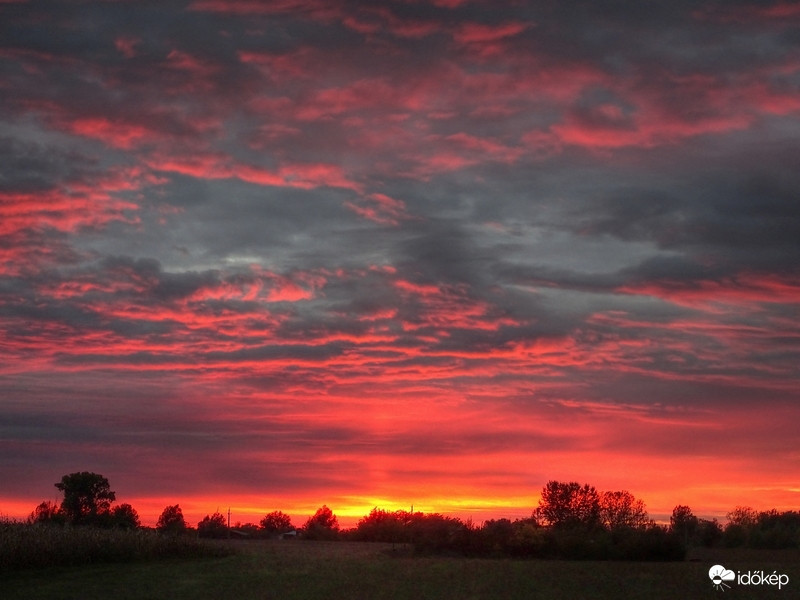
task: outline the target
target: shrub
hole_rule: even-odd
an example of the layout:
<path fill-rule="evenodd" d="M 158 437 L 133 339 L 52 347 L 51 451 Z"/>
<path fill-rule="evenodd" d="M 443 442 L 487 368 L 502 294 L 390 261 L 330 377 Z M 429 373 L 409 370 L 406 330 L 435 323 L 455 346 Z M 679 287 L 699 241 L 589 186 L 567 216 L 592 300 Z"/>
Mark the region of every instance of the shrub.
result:
<path fill-rule="evenodd" d="M 228 529 L 225 517 L 216 511 L 212 516 L 207 515 L 197 524 L 198 537 L 221 539 L 227 537 L 228 537 Z"/>

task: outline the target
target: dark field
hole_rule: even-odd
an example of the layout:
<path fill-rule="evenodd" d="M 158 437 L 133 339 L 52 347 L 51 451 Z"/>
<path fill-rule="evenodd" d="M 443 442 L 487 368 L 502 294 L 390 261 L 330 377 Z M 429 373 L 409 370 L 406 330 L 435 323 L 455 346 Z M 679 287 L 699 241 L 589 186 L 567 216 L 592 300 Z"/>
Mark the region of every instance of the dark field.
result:
<path fill-rule="evenodd" d="M 258 600 L 273 599 L 481 599 L 589 599 L 782 598 L 786 600 L 800 598 L 800 551 L 708 550 L 692 553 L 690 561 L 657 563 L 635 562 L 554 561 L 410 556 L 407 551 L 384 544 L 295 541 L 232 542 L 237 552 L 223 557 L 155 560 L 87 566 L 23 570 L 0 575 L 0 599 L 96 599 L 111 600 L 144 599 L 196 600 L 213 599 Z M 742 587 L 736 584 L 724 593 L 713 589 L 707 571 L 715 563 L 737 571 L 755 570 L 788 574 L 791 582 L 780 591 L 773 586 Z"/>

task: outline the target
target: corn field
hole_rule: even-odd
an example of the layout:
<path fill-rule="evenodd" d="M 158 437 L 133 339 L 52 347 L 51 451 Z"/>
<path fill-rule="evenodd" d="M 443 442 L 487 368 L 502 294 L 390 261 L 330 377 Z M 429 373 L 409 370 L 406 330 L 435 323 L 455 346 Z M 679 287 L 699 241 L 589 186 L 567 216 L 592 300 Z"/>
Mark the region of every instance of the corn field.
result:
<path fill-rule="evenodd" d="M 31 525 L 7 521 L 0 523 L 0 572 L 29 568 L 82 565 L 99 563 L 132 561 L 176 557 L 188 557 L 217 556 L 226 554 L 231 551 L 223 546 L 199 540 L 190 535 L 178 536 L 166 536 L 152 530 L 141 529 L 127 530 L 45 525 Z"/>

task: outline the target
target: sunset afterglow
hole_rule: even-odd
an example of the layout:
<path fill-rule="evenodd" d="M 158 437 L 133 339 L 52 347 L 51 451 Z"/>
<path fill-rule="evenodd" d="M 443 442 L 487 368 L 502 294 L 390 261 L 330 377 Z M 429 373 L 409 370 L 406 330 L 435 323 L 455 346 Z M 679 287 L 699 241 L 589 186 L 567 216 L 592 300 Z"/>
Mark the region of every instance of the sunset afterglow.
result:
<path fill-rule="evenodd" d="M 628 490 L 646 503 L 650 516 L 663 522 L 678 503 L 700 516 L 721 518 L 737 505 L 795 511 L 800 503 L 800 55 L 796 39 L 800 10 L 789 2 L 491 2 L 487 0 L 232 0 L 44 2 L 4 0 L 0 13 L 0 517 L 25 518 L 40 501 L 58 499 L 54 483 L 74 471 L 95 471 L 152 526 L 165 506 L 179 504 L 191 525 L 208 513 L 231 510 L 233 520 L 254 522 L 273 509 L 289 513 L 298 526 L 324 503 L 349 527 L 374 507 L 443 513 L 473 519 L 529 517 L 547 480 L 579 481 L 604 490 Z"/>

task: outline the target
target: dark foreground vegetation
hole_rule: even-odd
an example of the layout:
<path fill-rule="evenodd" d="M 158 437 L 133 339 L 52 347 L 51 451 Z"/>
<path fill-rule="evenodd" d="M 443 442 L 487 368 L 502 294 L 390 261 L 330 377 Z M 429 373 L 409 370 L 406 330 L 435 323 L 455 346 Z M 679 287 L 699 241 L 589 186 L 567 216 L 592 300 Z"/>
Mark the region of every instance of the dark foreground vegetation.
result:
<path fill-rule="evenodd" d="M 36 525 L 6 522 L 0 522 L 0 573 L 21 569 L 99 564 L 100 563 L 160 560 L 168 558 L 194 558 L 222 556 L 230 553 L 230 548 L 207 543 L 194 536 L 180 536 L 164 535 L 148 529 L 128 530 L 91 527 Z"/>
<path fill-rule="evenodd" d="M 698 519 L 686 505 L 675 506 L 668 526 L 650 520 L 643 502 L 626 491 L 600 492 L 586 483 L 550 481 L 541 491 L 539 503 L 529 518 L 489 520 L 478 526 L 468 521 L 435 513 L 383 510 L 376 507 L 352 529 L 342 530 L 334 513 L 324 505 L 300 527 L 294 527 L 289 516 L 277 510 L 266 514 L 258 524 L 230 524 L 221 513 L 208 514 L 193 528 L 186 523 L 179 504 L 165 507 L 154 530 L 141 527 L 137 511 L 129 504 L 112 505 L 117 499 L 106 478 L 93 472 L 67 474 L 54 486 L 63 493 L 62 503 L 44 502 L 37 506 L 25 523 L 5 523 L 0 529 L 0 571 L 26 567 L 87 564 L 155 558 L 209 556 L 222 551 L 220 545 L 203 543 L 207 538 L 253 540 L 291 537 L 320 541 L 382 542 L 409 548 L 416 555 L 443 555 L 482 558 L 523 558 L 575 560 L 682 561 L 690 547 L 800 549 L 800 512 L 757 511 L 739 506 L 730 513 L 724 529 L 716 520 Z"/>
<path fill-rule="evenodd" d="M 27 570 L 0 575 L 0 596 L 5 600 L 108 600 L 360 600 L 484 600 L 553 600 L 590 598 L 594 600 L 662 600 L 719 598 L 721 593 L 712 587 L 708 574 L 710 565 L 722 564 L 735 570 L 756 568 L 789 575 L 790 584 L 782 589 L 730 589 L 725 598 L 797 598 L 796 582 L 800 583 L 800 553 L 791 550 L 703 549 L 698 561 L 656 562 L 531 560 L 415 555 L 406 547 L 393 544 L 296 540 L 230 540 L 210 543 L 234 547 L 237 552 L 223 557 L 150 561 Z"/>
<path fill-rule="evenodd" d="M 85 472 L 66 475 L 56 487 L 65 494 L 62 503 L 42 502 L 25 522 L 0 522 L 0 599 L 33 599 L 198 600 L 213 599 L 399 599 L 526 598 L 658 599 L 719 597 L 708 574 L 712 564 L 736 571 L 755 570 L 780 574 L 789 584 L 780 590 L 767 587 L 749 591 L 762 598 L 797 598 L 800 584 L 800 516 L 797 512 L 757 511 L 744 507 L 733 509 L 724 528 L 717 521 L 697 518 L 687 506 L 677 505 L 667 526 L 649 520 L 643 503 L 628 492 L 598 492 L 593 486 L 551 481 L 543 488 L 539 504 L 528 519 L 487 521 L 479 526 L 440 514 L 374 509 L 350 529 L 342 530 L 334 513 L 324 505 L 299 528 L 281 511 L 270 512 L 256 524 L 229 523 L 219 512 L 205 517 L 194 527 L 187 525 L 179 505 L 166 506 L 155 528 L 142 527 L 135 509 L 127 504 L 114 505 L 116 498 L 104 476 Z"/>

